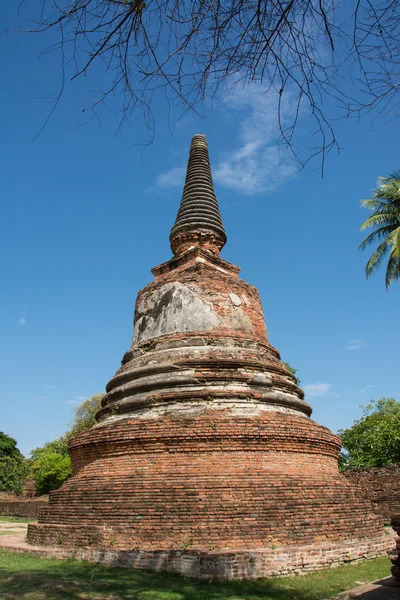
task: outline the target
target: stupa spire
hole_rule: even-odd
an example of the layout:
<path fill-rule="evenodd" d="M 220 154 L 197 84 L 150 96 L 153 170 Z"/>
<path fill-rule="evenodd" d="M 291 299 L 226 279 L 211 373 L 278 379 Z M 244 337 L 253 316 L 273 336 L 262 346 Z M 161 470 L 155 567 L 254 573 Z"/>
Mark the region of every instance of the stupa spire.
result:
<path fill-rule="evenodd" d="M 192 138 L 185 182 L 181 201 L 176 220 L 170 234 L 171 249 L 176 256 L 180 255 L 193 246 L 202 246 L 217 255 L 226 243 L 227 238 L 221 217 L 213 183 L 207 143 L 205 135 L 199 134 Z"/>

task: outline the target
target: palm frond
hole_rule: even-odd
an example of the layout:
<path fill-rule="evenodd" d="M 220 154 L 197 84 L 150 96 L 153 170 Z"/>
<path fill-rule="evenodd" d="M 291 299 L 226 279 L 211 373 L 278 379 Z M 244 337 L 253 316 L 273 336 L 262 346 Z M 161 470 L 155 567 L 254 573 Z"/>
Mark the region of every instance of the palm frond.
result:
<path fill-rule="evenodd" d="M 389 175 L 387 179 L 391 180 L 395 180 L 399 181 L 399 186 L 400 184 L 400 170 L 396 171 L 395 171 Z"/>
<path fill-rule="evenodd" d="M 388 204 L 387 202 L 383 202 L 380 200 L 375 199 L 377 198 L 373 198 L 371 199 L 367 199 L 361 200 L 361 206 L 366 209 L 378 212 L 384 212 L 388 210 Z"/>
<path fill-rule="evenodd" d="M 400 180 L 393 178 L 380 178 L 380 184 L 378 188 L 374 190 L 374 194 L 373 198 L 384 199 L 390 202 L 398 203 L 400 200 Z"/>
<path fill-rule="evenodd" d="M 400 257 L 400 226 L 399 226 L 388 235 L 387 239 L 388 243 L 392 246 L 392 250 L 391 252 L 394 256 L 399 257 Z"/>
<path fill-rule="evenodd" d="M 382 227 L 372 232 L 360 243 L 359 248 L 359 249 L 364 250 L 365 250 L 367 246 L 375 241 L 380 240 L 384 237 L 386 237 L 391 233 L 392 229 L 393 229 L 391 225 L 387 225 L 389 226 Z"/>
<path fill-rule="evenodd" d="M 387 290 L 392 282 L 400 278 L 400 257 L 395 255 L 394 254 L 393 249 L 388 261 L 385 278 L 385 283 Z"/>
<path fill-rule="evenodd" d="M 366 277 L 369 278 L 379 268 L 387 253 L 390 247 L 388 243 L 386 238 L 376 249 L 371 256 L 367 263 L 365 270 Z"/>
<path fill-rule="evenodd" d="M 361 230 L 371 227 L 381 225 L 396 227 L 397 223 L 396 218 L 390 213 L 378 213 L 380 214 L 375 214 L 368 218 L 360 227 Z"/>
<path fill-rule="evenodd" d="M 362 251 L 373 242 L 382 240 L 369 259 L 365 268 L 366 277 L 369 278 L 381 265 L 390 249 L 390 254 L 386 270 L 385 282 L 387 289 L 394 280 L 399 278 L 400 266 L 400 171 L 396 171 L 388 177 L 379 177 L 378 182 L 378 187 L 374 190 L 372 199 L 361 200 L 361 205 L 374 213 L 361 225 L 360 229 L 375 228 L 361 243 L 359 247 Z"/>

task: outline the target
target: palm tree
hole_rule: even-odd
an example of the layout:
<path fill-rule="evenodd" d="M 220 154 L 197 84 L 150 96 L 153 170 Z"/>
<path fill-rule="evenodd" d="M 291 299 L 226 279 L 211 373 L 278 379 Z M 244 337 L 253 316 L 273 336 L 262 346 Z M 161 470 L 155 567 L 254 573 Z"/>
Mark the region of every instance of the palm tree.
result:
<path fill-rule="evenodd" d="M 379 268 L 387 254 L 389 252 L 385 278 L 386 288 L 394 281 L 400 277 L 400 171 L 396 171 L 387 178 L 379 178 L 377 187 L 374 191 L 372 199 L 362 200 L 361 205 L 366 208 L 373 211 L 373 215 L 368 218 L 361 226 L 360 230 L 375 227 L 374 231 L 365 238 L 360 245 L 360 249 L 364 250 L 370 244 L 378 240 L 382 240 L 368 261 L 365 270 L 367 279 Z"/>

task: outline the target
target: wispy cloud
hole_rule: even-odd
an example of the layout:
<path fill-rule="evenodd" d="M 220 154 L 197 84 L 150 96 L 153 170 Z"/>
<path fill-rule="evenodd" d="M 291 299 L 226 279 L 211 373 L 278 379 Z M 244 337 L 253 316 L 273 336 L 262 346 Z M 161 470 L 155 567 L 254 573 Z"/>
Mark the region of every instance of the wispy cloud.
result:
<path fill-rule="evenodd" d="M 363 342 L 359 339 L 351 339 L 346 346 L 346 350 L 358 350 L 364 347 L 364 346 Z"/>
<path fill-rule="evenodd" d="M 50 389 L 56 389 L 56 386 L 50 385 L 45 385 L 45 388 Z"/>
<path fill-rule="evenodd" d="M 356 391 L 357 394 L 360 394 L 365 392 L 369 389 L 370 389 L 374 387 L 373 385 L 369 385 L 365 386 L 365 387 L 361 389 Z"/>
<path fill-rule="evenodd" d="M 236 119 L 239 123 L 236 136 L 237 140 L 236 147 L 228 152 L 217 164 L 214 170 L 214 178 L 216 182 L 223 186 L 247 195 L 255 195 L 273 190 L 285 180 L 296 172 L 296 166 L 290 154 L 279 147 L 278 142 L 280 135 L 278 127 L 278 112 L 279 94 L 272 89 L 267 92 L 261 84 L 255 83 L 244 85 L 237 83 L 232 87 L 230 93 L 224 98 L 226 106 L 237 113 Z M 281 124 L 284 128 L 289 115 L 293 116 L 294 107 L 290 92 L 285 92 L 280 109 Z"/>
<path fill-rule="evenodd" d="M 328 395 L 332 388 L 332 384 L 321 382 L 315 382 L 317 383 L 309 384 L 302 387 L 306 395 L 310 397 L 318 397 Z"/>
<path fill-rule="evenodd" d="M 179 118 L 175 124 L 175 128 L 180 129 L 178 130 L 184 131 L 188 130 L 193 124 L 194 120 L 192 115 L 188 114 L 185 115 Z"/>
<path fill-rule="evenodd" d="M 32 402 L 33 400 L 34 402 L 44 400 L 46 397 L 42 395 L 37 395 L 32 398 Z"/>
<path fill-rule="evenodd" d="M 185 172 L 186 170 L 184 166 L 180 166 L 178 167 L 174 167 L 159 175 L 156 179 L 154 183 L 154 187 L 158 189 L 165 190 L 169 190 L 178 187 L 182 187 L 185 179 Z"/>
<path fill-rule="evenodd" d="M 77 405 L 81 404 L 85 399 L 86 401 L 87 396 L 79 395 L 78 395 L 73 398 L 74 399 L 66 400 L 64 403 L 66 404 Z"/>
<path fill-rule="evenodd" d="M 268 91 L 260 83 L 250 83 L 245 86 L 238 82 L 233 82 L 223 99 L 224 114 L 229 120 L 228 124 L 235 140 L 233 147 L 219 155 L 219 160 L 213 160 L 213 175 L 215 182 L 221 186 L 246 195 L 255 195 L 271 191 L 295 173 L 298 168 L 290 152 L 284 150 L 278 143 L 280 136 L 278 116 L 279 93 L 272 89 Z M 186 166 L 182 163 L 158 175 L 152 186 L 147 191 L 167 191 L 177 187 L 183 188 Z M 286 126 L 289 119 L 293 120 L 293 114 L 296 109 L 293 96 L 286 90 L 280 105 L 280 116 L 282 128 Z M 213 148 L 214 157 L 218 148 Z"/>
<path fill-rule="evenodd" d="M 23 326 L 27 325 L 27 319 L 23 316 L 19 319 L 19 323 L 22 327 Z"/>

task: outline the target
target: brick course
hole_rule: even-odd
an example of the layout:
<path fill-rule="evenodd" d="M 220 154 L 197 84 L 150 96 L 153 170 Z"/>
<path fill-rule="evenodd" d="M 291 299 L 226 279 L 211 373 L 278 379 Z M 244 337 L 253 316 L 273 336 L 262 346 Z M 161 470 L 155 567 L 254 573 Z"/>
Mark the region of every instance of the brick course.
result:
<path fill-rule="evenodd" d="M 99 550 L 92 546 L 84 547 L 65 548 L 62 543 L 62 533 L 69 535 L 61 530 L 58 547 L 39 547 L 19 548 L 14 545 L 8 548 L 13 551 L 29 551 L 45 557 L 73 558 L 119 567 L 174 572 L 190 577 L 211 580 L 218 580 L 244 578 L 255 579 L 260 577 L 297 575 L 330 566 L 334 567 L 384 555 L 393 544 L 393 538 L 390 534 L 365 540 L 348 540 L 338 543 L 322 543 L 294 548 L 277 546 L 249 551 L 208 551 L 204 552 L 193 550 L 161 550 L 145 551 L 141 550 L 121 551 L 110 549 Z"/>
<path fill-rule="evenodd" d="M 400 514 L 400 462 L 383 468 L 373 467 L 367 467 L 356 469 L 350 469 L 343 474 L 353 483 L 359 486 L 366 497 L 378 506 L 377 507 L 384 518 L 385 523 L 389 524 L 391 520 L 392 516 Z"/>
<path fill-rule="evenodd" d="M 395 541 L 395 547 L 391 549 L 390 557 L 393 565 L 391 571 L 393 576 L 394 576 L 396 581 L 400 584 L 400 514 L 399 514 L 392 517 L 391 522 L 392 526 L 394 530 L 398 536 Z"/>
<path fill-rule="evenodd" d="M 126 551 L 138 548 L 142 550 L 177 550 L 188 547 L 197 551 L 231 549 L 240 550 L 269 546 L 301 547 L 314 543 L 340 541 L 364 537 L 367 530 L 369 537 L 378 538 L 382 535 L 382 518 L 371 511 L 369 504 L 337 470 L 337 458 L 340 446 L 339 439 L 325 428 L 301 416 L 270 411 L 260 414 L 257 419 L 230 417 L 228 411 L 214 411 L 190 418 L 167 418 L 156 420 L 123 419 L 111 425 L 99 426 L 75 438 L 69 446 L 75 474 L 57 491 L 51 493 L 49 506 L 41 510 L 39 524 L 29 526 L 29 543 L 57 544 L 61 536 L 64 546 L 91 546 Z"/>
<path fill-rule="evenodd" d="M 47 499 L 45 500 L 22 500 L 4 501 L 0 501 L 0 515 L 5 516 L 36 518 L 38 517 L 39 511 L 42 507 L 46 507 L 48 503 Z"/>

